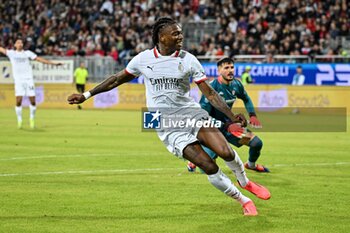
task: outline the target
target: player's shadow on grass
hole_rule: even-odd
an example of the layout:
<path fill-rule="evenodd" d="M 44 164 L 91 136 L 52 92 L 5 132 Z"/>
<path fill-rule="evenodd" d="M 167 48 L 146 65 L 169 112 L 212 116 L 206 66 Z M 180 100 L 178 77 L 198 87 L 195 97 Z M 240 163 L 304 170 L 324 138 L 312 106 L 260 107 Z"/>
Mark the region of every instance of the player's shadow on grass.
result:
<path fill-rule="evenodd" d="M 46 130 L 41 128 L 29 129 L 31 128 L 21 128 L 23 129 L 19 129 L 24 132 L 35 133 L 41 133 L 46 132 Z"/>
<path fill-rule="evenodd" d="M 122 216 L 120 214 L 116 215 L 95 216 L 89 215 L 86 216 L 82 215 L 52 215 L 30 216 L 0 216 L 0 221 L 3 220 L 28 219 L 36 220 L 41 219 L 50 219 L 55 220 L 53 219 L 62 220 L 89 220 L 87 221 L 96 220 L 128 220 L 139 219 L 143 220 L 148 219 L 159 219 L 180 218 L 178 217 L 185 218 L 189 218 L 194 215 L 190 213 L 183 213 L 179 214 L 161 214 L 163 215 L 156 214 L 152 214 L 145 216 L 146 215 Z"/>

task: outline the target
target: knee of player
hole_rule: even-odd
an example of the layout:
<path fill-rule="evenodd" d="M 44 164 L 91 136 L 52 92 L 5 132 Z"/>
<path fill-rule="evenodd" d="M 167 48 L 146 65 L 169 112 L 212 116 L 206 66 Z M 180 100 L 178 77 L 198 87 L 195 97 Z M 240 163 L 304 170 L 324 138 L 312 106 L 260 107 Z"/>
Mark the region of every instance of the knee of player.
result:
<path fill-rule="evenodd" d="M 228 146 L 224 146 L 226 147 L 222 147 L 219 154 L 218 155 L 225 160 L 233 160 L 235 155 L 233 149 Z"/>
<path fill-rule="evenodd" d="M 215 174 L 218 170 L 219 169 L 217 165 L 214 160 L 208 160 L 206 161 L 202 161 L 197 165 L 207 174 Z"/>
<path fill-rule="evenodd" d="M 263 144 L 262 140 L 257 136 L 256 136 L 250 141 L 249 146 L 250 147 L 260 149 L 262 148 Z"/>

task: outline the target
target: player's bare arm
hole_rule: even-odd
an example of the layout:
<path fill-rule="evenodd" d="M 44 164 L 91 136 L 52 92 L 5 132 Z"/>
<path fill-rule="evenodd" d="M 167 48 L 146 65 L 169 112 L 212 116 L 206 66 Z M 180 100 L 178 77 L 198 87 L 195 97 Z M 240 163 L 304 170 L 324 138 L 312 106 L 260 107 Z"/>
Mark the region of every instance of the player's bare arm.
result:
<path fill-rule="evenodd" d="M 36 57 L 36 58 L 35 60 L 42 63 L 46 64 L 55 65 L 60 66 L 58 65 L 63 65 L 63 63 L 59 62 L 54 62 L 41 57 Z"/>
<path fill-rule="evenodd" d="M 227 105 L 214 89 L 206 82 L 202 82 L 198 84 L 198 86 L 202 93 L 209 101 L 215 108 L 222 112 L 228 117 L 229 117 L 232 122 L 238 122 L 243 124 L 244 125 L 246 124 L 246 120 L 243 115 L 239 114 L 239 118 L 238 115 L 234 115 L 230 109 Z"/>
<path fill-rule="evenodd" d="M 116 74 L 112 75 L 104 81 L 91 90 L 90 92 L 92 96 L 100 93 L 108 91 L 125 83 L 130 81 L 135 78 L 135 76 L 126 72 L 124 69 Z"/>
<path fill-rule="evenodd" d="M 124 83 L 128 82 L 135 78 L 135 76 L 126 72 L 124 71 L 126 70 L 122 70 L 122 71 L 110 76 L 101 83 L 88 92 L 89 92 L 91 96 L 93 96 L 100 93 L 108 91 L 121 85 Z M 72 95 L 68 97 L 68 100 L 69 104 L 78 104 L 83 102 L 87 99 L 85 95 L 83 94 L 72 94 Z"/>

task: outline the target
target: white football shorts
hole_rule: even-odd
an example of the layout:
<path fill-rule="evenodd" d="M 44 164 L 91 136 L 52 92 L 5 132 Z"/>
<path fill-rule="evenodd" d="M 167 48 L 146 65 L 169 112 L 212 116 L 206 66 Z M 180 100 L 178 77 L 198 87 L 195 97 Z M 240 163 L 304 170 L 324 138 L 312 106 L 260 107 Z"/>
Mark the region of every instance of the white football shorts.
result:
<path fill-rule="evenodd" d="M 35 96 L 35 86 L 33 82 L 23 82 L 19 83 L 15 83 L 15 96 Z"/>
<path fill-rule="evenodd" d="M 176 156 L 181 159 L 183 158 L 183 151 L 187 145 L 198 141 L 197 135 L 202 125 L 194 123 L 200 121 L 202 122 L 211 120 L 211 118 L 206 111 L 200 108 L 189 108 L 187 109 L 179 109 L 172 112 L 162 112 L 162 117 L 167 117 L 167 113 L 169 119 L 163 121 L 169 125 L 170 125 L 169 120 L 173 122 L 185 122 L 185 127 L 177 127 L 173 125 L 172 127 L 164 128 L 165 124 L 162 126 L 163 128 L 159 130 L 157 130 L 158 136 L 165 145 L 169 152 L 173 153 Z M 186 127 L 186 122 L 190 123 Z"/>

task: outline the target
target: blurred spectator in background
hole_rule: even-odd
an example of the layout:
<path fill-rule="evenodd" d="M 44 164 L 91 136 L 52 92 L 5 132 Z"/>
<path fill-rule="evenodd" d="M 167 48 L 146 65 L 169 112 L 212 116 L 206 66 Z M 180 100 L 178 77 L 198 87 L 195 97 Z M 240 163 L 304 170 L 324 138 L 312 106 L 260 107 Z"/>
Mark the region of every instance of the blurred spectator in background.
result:
<path fill-rule="evenodd" d="M 174 1 L 136 1 L 118 0 L 74 1 L 41 0 L 37 1 L 17 1 L 4 0 L 0 5 L 0 44 L 13 49 L 14 39 L 19 35 L 25 38 L 25 49 L 30 49 L 41 55 L 82 55 L 90 56 L 96 53 L 106 57 L 112 52 L 112 48 L 116 47 L 119 61 L 136 54 L 142 49 L 152 47 L 149 29 L 156 19 L 162 16 L 169 16 L 180 22 L 184 28 L 190 22 L 197 23 L 215 19 L 217 30 L 197 34 L 189 30 L 187 37 L 199 38 L 200 43 L 189 44 L 187 49 L 193 51 L 201 51 L 200 54 L 220 55 L 223 51 L 226 56 L 225 46 L 229 47 L 231 55 L 246 54 L 270 54 L 274 55 L 281 54 L 291 55 L 298 54 L 314 55 L 315 43 L 319 46 L 319 55 L 325 55 L 330 53 L 339 54 L 337 40 L 341 36 L 350 36 L 350 1 L 340 0 L 313 0 L 303 1 L 273 0 L 265 1 L 261 0 L 247 1 L 195 1 L 183 0 L 178 2 Z M 321 40 L 325 41 L 322 45 Z"/>
<path fill-rule="evenodd" d="M 117 50 L 116 46 L 112 46 L 111 50 L 108 54 L 108 56 L 112 57 L 114 61 L 118 62 L 119 58 L 118 50 Z"/>
<path fill-rule="evenodd" d="M 113 2 L 109 0 L 105 1 L 104 1 L 100 9 L 101 14 L 103 14 L 108 15 L 113 13 Z"/>
<path fill-rule="evenodd" d="M 305 75 L 304 77 L 303 71 L 301 66 L 298 66 L 296 70 L 297 73 L 293 76 L 292 85 L 304 85 L 305 79 Z M 299 108 L 294 108 L 292 111 L 293 114 L 296 114 L 300 112 Z"/>
<path fill-rule="evenodd" d="M 304 85 L 305 79 L 305 75 L 304 77 L 303 71 L 301 66 L 298 66 L 296 70 L 297 73 L 293 76 L 292 85 Z"/>

